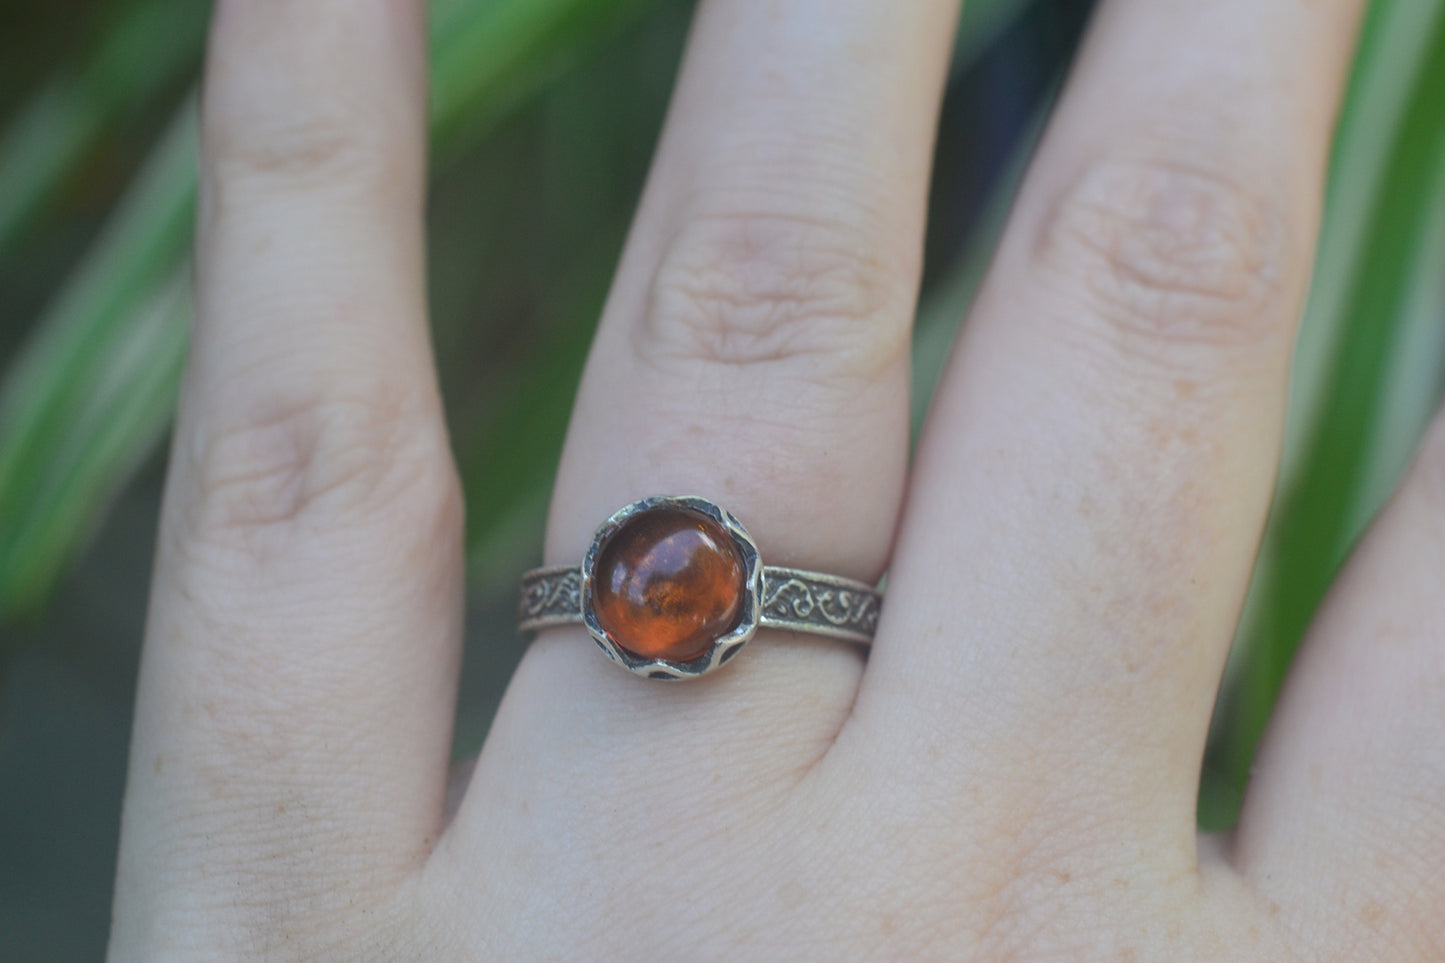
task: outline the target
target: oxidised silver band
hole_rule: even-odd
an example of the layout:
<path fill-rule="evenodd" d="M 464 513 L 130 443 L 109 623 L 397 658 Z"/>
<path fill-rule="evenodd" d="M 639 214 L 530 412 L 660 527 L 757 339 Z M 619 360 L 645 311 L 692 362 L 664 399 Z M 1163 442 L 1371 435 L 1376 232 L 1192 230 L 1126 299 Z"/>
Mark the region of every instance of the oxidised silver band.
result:
<path fill-rule="evenodd" d="M 519 628 L 525 633 L 553 626 L 582 624 L 606 657 L 631 673 L 651 679 L 678 680 L 697 678 L 717 669 L 739 654 L 760 628 L 774 628 L 867 644 L 873 640 L 882 598 L 872 586 L 836 576 L 763 565 L 755 542 L 735 516 L 714 502 L 696 495 L 653 495 L 622 507 L 598 527 L 580 565 L 537 569 L 524 575 L 519 602 Z M 730 625 L 720 627 L 703 649 L 680 660 L 633 650 L 604 623 L 596 607 L 596 566 L 610 540 L 655 512 L 693 516 L 698 523 L 731 544 L 729 553 L 742 570 L 735 603 L 736 618 Z"/>
<path fill-rule="evenodd" d="M 764 565 L 758 627 L 806 633 L 863 644 L 873 641 L 882 599 L 881 593 L 863 583 L 832 575 Z M 529 632 L 556 626 L 583 624 L 582 595 L 582 570 L 580 566 L 560 566 L 534 569 L 522 578 L 518 612 L 520 631 Z"/>

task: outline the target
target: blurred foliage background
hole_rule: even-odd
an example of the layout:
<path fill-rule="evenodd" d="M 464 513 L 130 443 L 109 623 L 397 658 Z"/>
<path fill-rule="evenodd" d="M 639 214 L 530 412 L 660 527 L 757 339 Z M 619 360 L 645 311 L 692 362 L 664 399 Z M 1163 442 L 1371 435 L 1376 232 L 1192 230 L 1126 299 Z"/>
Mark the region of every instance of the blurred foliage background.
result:
<path fill-rule="evenodd" d="M 190 308 L 188 251 L 195 194 L 195 92 L 208 0 L 5 0 L 0 16 L 0 960 L 96 959 L 104 948 L 132 696 L 167 428 L 185 350 Z M 516 575 L 536 560 L 546 500 L 580 366 L 655 142 L 691 10 L 688 0 L 432 0 L 433 184 L 430 208 L 430 295 L 444 394 L 468 499 L 469 631 L 456 742 L 458 754 L 476 750 L 521 646 L 510 626 Z M 1341 123 L 1314 290 L 1301 336 L 1280 487 L 1224 688 L 1201 787 L 1201 824 L 1220 829 L 1233 821 L 1256 742 L 1300 634 L 1348 548 L 1397 480 L 1445 382 L 1445 0 L 1374 0 Z M 1090 0 L 972 0 L 964 17 L 941 123 L 915 357 L 917 422 L 986 262 L 1016 184 L 1089 14 Z"/>

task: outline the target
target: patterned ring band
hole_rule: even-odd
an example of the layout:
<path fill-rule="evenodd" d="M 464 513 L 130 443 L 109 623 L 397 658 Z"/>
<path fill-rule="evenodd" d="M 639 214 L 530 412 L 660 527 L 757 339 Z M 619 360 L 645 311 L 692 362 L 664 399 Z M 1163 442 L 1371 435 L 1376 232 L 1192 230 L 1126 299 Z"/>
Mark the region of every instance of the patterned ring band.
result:
<path fill-rule="evenodd" d="M 616 663 L 637 674 L 654 679 L 687 679 L 708 673 L 732 659 L 760 628 L 774 628 L 866 644 L 872 641 L 881 606 L 882 594 L 865 583 L 826 574 L 762 565 L 755 543 L 733 515 L 710 501 L 694 496 L 654 496 L 626 506 L 599 527 L 582 565 L 539 568 L 524 575 L 519 600 L 519 629 L 525 633 L 562 625 L 584 624 L 600 649 Z"/>

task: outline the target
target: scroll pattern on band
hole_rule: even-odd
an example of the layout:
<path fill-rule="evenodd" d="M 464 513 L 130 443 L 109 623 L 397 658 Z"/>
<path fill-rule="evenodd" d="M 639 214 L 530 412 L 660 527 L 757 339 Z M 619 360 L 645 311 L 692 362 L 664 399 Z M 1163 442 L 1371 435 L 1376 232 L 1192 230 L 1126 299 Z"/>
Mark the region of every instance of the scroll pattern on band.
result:
<path fill-rule="evenodd" d="M 764 582 L 759 613 L 761 626 L 819 634 L 866 643 L 874 636 L 881 605 L 881 595 L 869 587 L 843 579 L 795 570 L 769 567 L 764 569 Z M 519 627 L 523 633 L 550 626 L 581 623 L 581 570 L 576 567 L 533 570 L 524 577 L 518 605 Z"/>
<path fill-rule="evenodd" d="M 865 641 L 871 640 L 875 632 L 881 605 L 881 595 L 865 586 L 834 579 L 813 577 L 808 573 L 784 569 L 766 569 L 761 610 L 763 626 L 806 631 Z"/>
<path fill-rule="evenodd" d="M 525 576 L 519 599 L 518 615 L 524 631 L 531 625 L 555 624 L 580 621 L 581 601 L 581 570 L 575 567 L 535 570 Z"/>

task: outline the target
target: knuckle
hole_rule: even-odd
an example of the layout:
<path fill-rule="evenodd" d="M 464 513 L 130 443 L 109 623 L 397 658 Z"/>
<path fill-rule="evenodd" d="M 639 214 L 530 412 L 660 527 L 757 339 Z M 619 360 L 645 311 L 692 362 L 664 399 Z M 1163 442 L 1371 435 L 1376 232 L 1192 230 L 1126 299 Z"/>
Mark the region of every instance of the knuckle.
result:
<path fill-rule="evenodd" d="M 219 429 L 194 436 L 189 451 L 197 498 L 194 527 L 209 540 L 249 539 L 266 532 L 291 532 L 303 527 L 309 534 L 379 525 L 427 537 L 460 521 L 463 501 L 444 432 L 426 401 L 379 391 L 360 399 L 305 397 L 272 402 Z"/>
<path fill-rule="evenodd" d="M 413 179 L 405 165 L 407 155 L 372 125 L 356 117 L 350 108 L 316 106 L 305 110 L 277 111 L 270 115 L 250 118 L 245 123 L 214 125 L 206 130 L 204 152 L 211 190 L 223 201 L 236 194 L 242 200 L 255 194 L 320 190 L 383 193 L 396 190 Z"/>
<path fill-rule="evenodd" d="M 1046 280 L 1085 300 L 1090 313 L 1103 319 L 1112 335 L 1130 346 L 1151 350 L 1165 344 L 1247 348 L 1280 332 L 1278 306 L 1289 257 L 1283 205 L 1211 169 L 1160 159 L 1143 160 L 1111 158 L 1089 166 L 1048 212 L 1036 237 L 1034 261 Z"/>
<path fill-rule="evenodd" d="M 873 232 L 844 218 L 764 214 L 693 217 L 672 240 L 653 278 L 640 349 L 651 356 L 740 366 L 797 359 L 824 364 L 827 376 L 870 379 L 898 360 L 907 347 L 912 282 L 910 266 L 884 249 Z"/>

